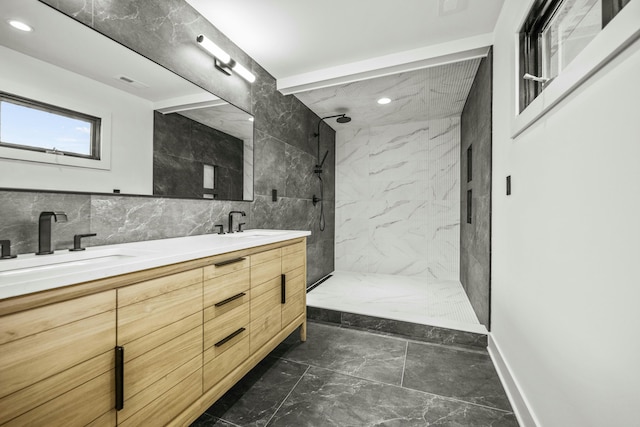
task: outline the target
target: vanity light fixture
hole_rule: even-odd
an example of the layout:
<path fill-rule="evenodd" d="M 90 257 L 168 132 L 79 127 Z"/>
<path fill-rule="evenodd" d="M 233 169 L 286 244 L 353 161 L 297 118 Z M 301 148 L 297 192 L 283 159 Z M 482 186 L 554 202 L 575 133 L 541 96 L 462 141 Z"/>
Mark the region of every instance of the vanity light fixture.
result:
<path fill-rule="evenodd" d="M 386 97 L 384 97 L 377 100 L 377 103 L 381 105 L 389 104 L 391 101 L 391 99 Z"/>
<path fill-rule="evenodd" d="M 205 36 L 201 34 L 197 36 L 196 40 L 199 46 L 205 50 L 214 57 L 214 64 L 217 69 L 228 75 L 232 75 L 232 70 L 252 84 L 255 80 L 255 76 L 250 71 L 230 57 L 230 55 Z"/>
<path fill-rule="evenodd" d="M 12 27 L 21 31 L 28 32 L 34 31 L 33 30 L 33 28 L 27 24 L 23 22 L 16 20 L 9 20 L 8 22 Z"/>

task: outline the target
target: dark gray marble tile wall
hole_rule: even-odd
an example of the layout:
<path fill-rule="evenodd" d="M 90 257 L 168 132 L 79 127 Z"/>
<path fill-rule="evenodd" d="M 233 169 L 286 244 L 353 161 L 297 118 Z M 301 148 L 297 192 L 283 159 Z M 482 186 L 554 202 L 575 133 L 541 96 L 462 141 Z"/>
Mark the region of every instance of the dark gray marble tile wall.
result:
<path fill-rule="evenodd" d="M 320 205 L 314 206 L 311 201 L 313 194 L 320 196 L 320 182 L 312 173 L 317 155 L 315 132 L 319 117 L 293 96 L 285 96 L 277 91 L 275 79 L 183 0 L 116 2 L 105 0 L 41 0 L 47 4 L 78 20 L 254 115 L 255 119 L 255 193 L 253 202 L 229 202 L 146 197 L 7 191 L 0 192 L 0 236 L 15 241 L 13 253 L 35 252 L 37 244 L 37 215 L 40 211 L 59 209 L 75 212 L 67 225 L 53 228 L 64 236 L 54 237 L 58 249 L 68 247 L 74 233 L 95 232 L 99 235 L 86 243 L 90 245 L 126 242 L 206 233 L 217 223 L 226 223 L 226 213 L 233 208 L 247 211 L 247 226 L 253 228 L 308 229 L 313 232 L 308 241 L 308 282 L 312 282 L 331 272 L 334 264 L 335 172 L 335 131 L 323 125 L 320 154 L 329 151 L 323 174 L 326 228 L 322 233 L 319 228 Z M 205 34 L 256 75 L 256 82 L 252 85 L 237 76 L 230 77 L 204 66 L 194 53 L 197 49 L 194 38 L 201 33 Z M 278 201 L 271 201 L 272 189 L 277 189 Z"/>
<path fill-rule="evenodd" d="M 480 322 L 490 328 L 490 286 L 491 274 L 490 270 L 491 252 L 491 201 L 492 99 L 492 50 L 488 55 L 481 62 L 461 117 L 461 184 L 460 188 L 461 194 L 460 212 L 461 216 L 460 241 L 460 274 L 461 282 Z M 466 199 L 468 190 L 472 190 L 472 220 L 470 224 L 466 222 L 467 212 L 467 203 Z M 467 149 L 472 146 L 471 153 L 472 179 L 467 181 Z"/>
<path fill-rule="evenodd" d="M 154 127 L 153 194 L 160 195 L 203 198 L 203 164 L 216 165 L 216 179 L 215 198 L 221 200 L 243 200 L 243 170 L 244 142 L 240 139 L 192 120 L 176 113 L 165 115 L 155 111 L 154 116 Z"/>

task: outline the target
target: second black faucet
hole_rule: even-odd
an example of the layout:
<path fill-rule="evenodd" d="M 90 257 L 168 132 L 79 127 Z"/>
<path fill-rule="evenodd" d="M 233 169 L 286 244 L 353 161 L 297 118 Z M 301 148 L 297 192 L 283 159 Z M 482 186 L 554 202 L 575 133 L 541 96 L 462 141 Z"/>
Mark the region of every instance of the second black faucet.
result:
<path fill-rule="evenodd" d="M 242 216 L 246 216 L 246 213 L 243 211 L 230 211 L 228 217 L 228 233 L 232 233 L 234 232 L 233 227 L 233 214 L 241 214 Z"/>

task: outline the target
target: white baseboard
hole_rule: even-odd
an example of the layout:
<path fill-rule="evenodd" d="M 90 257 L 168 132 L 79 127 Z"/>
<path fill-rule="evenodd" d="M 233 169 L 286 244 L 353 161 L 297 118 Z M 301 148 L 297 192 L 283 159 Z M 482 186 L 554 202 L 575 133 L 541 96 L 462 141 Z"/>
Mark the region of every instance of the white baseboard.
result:
<path fill-rule="evenodd" d="M 523 395 L 516 379 L 512 376 L 512 372 L 506 360 L 503 358 L 498 345 L 490 332 L 488 335 L 488 351 L 507 395 L 512 406 L 512 408 L 521 427 L 537 427 L 540 425 L 536 419 L 525 396 Z"/>

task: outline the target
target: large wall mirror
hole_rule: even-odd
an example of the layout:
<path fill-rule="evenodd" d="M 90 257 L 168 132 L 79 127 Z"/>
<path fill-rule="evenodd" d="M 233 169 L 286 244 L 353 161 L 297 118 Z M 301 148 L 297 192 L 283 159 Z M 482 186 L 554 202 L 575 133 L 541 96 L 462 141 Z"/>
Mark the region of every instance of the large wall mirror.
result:
<path fill-rule="evenodd" d="M 110 39 L 40 2 L 19 0 L 3 0 L 0 16 L 0 182 L 1 188 L 168 196 L 228 200 L 253 200 L 253 118 L 247 113 Z M 77 113 L 95 120 L 98 130 L 94 139 L 85 144 L 95 150 L 90 155 L 76 154 L 73 147 L 81 146 L 90 133 L 82 123 L 37 119 L 38 115 L 53 118 L 57 115 L 67 118 Z M 13 18 L 28 23 L 34 31 L 24 32 L 7 25 Z M 36 113 L 16 119 L 21 108 Z"/>

